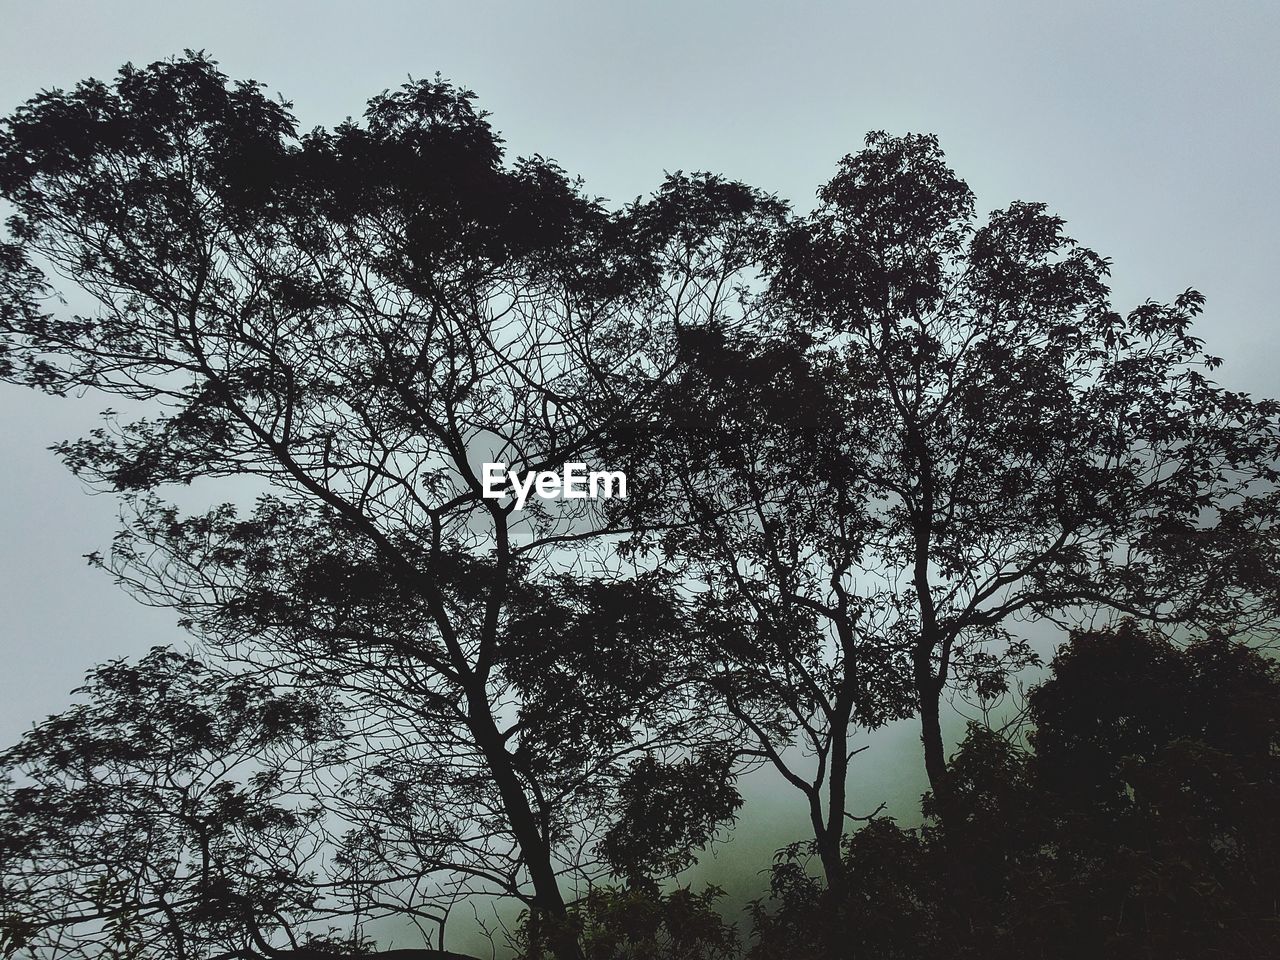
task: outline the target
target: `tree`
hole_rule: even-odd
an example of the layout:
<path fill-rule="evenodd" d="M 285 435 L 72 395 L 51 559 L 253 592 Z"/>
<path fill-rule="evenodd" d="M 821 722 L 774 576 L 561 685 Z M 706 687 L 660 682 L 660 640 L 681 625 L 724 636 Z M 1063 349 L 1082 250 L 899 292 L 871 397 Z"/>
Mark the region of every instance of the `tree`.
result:
<path fill-rule="evenodd" d="M 732 249 L 775 214 L 774 200 L 711 177 L 678 177 L 653 199 L 611 214 L 540 156 L 506 164 L 500 142 L 469 94 L 436 78 L 374 97 L 363 120 L 298 135 L 288 107 L 249 82 L 232 83 L 198 54 L 33 98 L 0 129 L 0 192 L 14 208 L 0 273 L 3 376 L 55 393 L 89 389 L 130 403 L 136 420 L 108 412 L 106 426 L 59 450 L 78 475 L 124 495 L 132 516 L 108 555 L 95 557 L 144 601 L 176 608 L 209 655 L 272 684 L 337 702 L 347 733 L 361 743 L 346 808 L 368 869 L 426 890 L 430 881 L 525 901 L 557 957 L 579 956 L 562 883 L 603 869 L 591 849 L 620 808 L 605 801 L 639 758 L 671 765 L 714 755 L 715 726 L 704 724 L 679 675 L 689 666 L 662 576 L 621 563 L 608 542 L 615 522 L 593 501 L 528 506 L 481 496 L 480 463 L 501 461 L 521 474 L 594 457 L 615 421 L 644 414 L 652 388 L 670 374 L 669 330 L 717 308 L 706 271 Z M 248 515 L 232 504 L 184 517 L 156 492 L 198 479 L 261 495 Z M 92 317 L 49 314 L 48 271 L 67 277 L 95 303 Z M 705 841 L 706 829 L 672 833 L 672 843 Z M 710 819 L 732 815 L 732 795 Z M 689 769 L 729 769 L 708 759 Z"/>
<path fill-rule="evenodd" d="M 1016 618 L 1063 620 L 1102 608 L 1178 629 L 1239 631 L 1274 617 L 1279 409 L 1213 384 L 1215 361 L 1189 332 L 1203 300 L 1194 291 L 1120 315 L 1110 307 L 1106 261 L 1071 241 L 1043 206 L 1018 202 L 977 224 L 972 197 L 929 137 L 870 136 L 865 151 L 845 159 L 811 215 L 793 218 L 777 199 L 711 175 L 672 174 L 652 197 L 612 211 L 541 156 L 511 161 L 471 95 L 437 78 L 374 97 L 363 119 L 300 135 L 286 105 L 191 55 L 36 97 L 0 125 L 0 193 L 15 211 L 0 256 L 0 377 L 51 392 L 96 391 L 131 407 L 59 452 L 79 475 L 124 497 L 127 525 L 98 562 L 143 601 L 176 609 L 202 649 L 193 666 L 154 658 L 137 667 L 145 696 L 90 684 L 109 703 L 167 705 L 164 683 L 186 684 L 192 697 L 296 698 L 323 708 L 325 737 L 309 726 L 200 744 L 203 751 L 304 748 L 318 758 L 296 774 L 317 813 L 270 778 L 203 782 L 198 766 L 177 771 L 204 793 L 257 791 L 258 824 L 275 818 L 341 852 L 343 873 L 319 879 L 286 856 L 248 861 L 234 827 L 211 887 L 203 863 L 139 840 L 175 810 L 109 825 L 139 876 L 129 891 L 107 876 L 103 909 L 126 943 L 180 954 L 189 940 L 232 955 L 269 957 L 286 950 L 371 953 L 358 928 L 373 890 L 436 923 L 456 895 L 510 896 L 526 905 L 528 952 L 581 958 L 586 927 L 627 913 L 657 877 L 679 870 L 738 809 L 732 777 L 744 760 L 769 763 L 804 797 L 832 905 L 849 894 L 850 765 L 855 734 L 916 713 L 942 838 L 959 852 L 968 775 L 1015 768 L 987 749 L 948 771 L 939 704 L 949 686 L 993 696 L 1031 655 Z M 16 779 L 6 801 L 15 827 L 36 831 L 17 859 L 13 930 L 62 930 L 51 911 L 91 901 L 100 866 L 90 845 L 36 842 L 54 821 Z M 39 735 L 8 757 L 51 796 L 108 793 L 107 811 L 138 787 L 158 804 L 183 802 L 155 778 L 173 762 L 161 737 L 138 754 L 83 712 L 66 721 L 92 757 L 113 757 L 112 778 L 74 769 Z M 628 471 L 631 498 L 517 504 L 485 496 L 480 466 L 500 460 L 519 475 L 588 460 Z M 692 906 L 702 951 L 728 949 L 702 901 L 647 899 L 640 936 L 600 948 L 660 952 L 679 940 L 662 911 Z M 169 487 L 194 483 L 240 500 L 188 515 L 166 502 Z M 574 909 L 574 887 L 612 874 L 630 886 Z M 58 307 L 48 277 L 58 275 L 94 304 L 86 317 Z M 309 942 L 309 929 L 333 910 L 353 927 Z M 346 885 L 349 910 L 315 898 L 318 884 Z M 163 909 L 173 884 L 191 892 L 176 920 Z M 869 832 L 857 849 L 901 848 L 889 833 Z M 37 861 L 69 884 L 39 887 Z M 78 948 L 101 947 L 101 930 L 88 930 Z"/>
<path fill-rule="evenodd" d="M 936 795 L 945 796 L 945 761 L 937 704 L 956 671 L 983 679 L 991 645 L 1017 643 L 1007 626 L 1015 616 L 1063 617 L 1076 610 L 1101 608 L 1168 625 L 1243 629 L 1274 618 L 1280 406 L 1223 389 L 1205 376 L 1220 364 L 1189 331 L 1204 299 L 1191 289 L 1167 305 L 1149 301 L 1123 316 L 1110 305 L 1107 261 L 1065 236 L 1062 221 L 1040 204 L 1016 202 L 976 227 L 971 192 L 949 169 L 934 137 L 874 135 L 819 193 L 820 207 L 783 241 L 774 291 L 831 362 L 848 371 L 841 387 L 864 428 L 847 449 L 849 499 L 857 506 L 844 522 L 862 531 L 859 568 L 880 573 L 886 588 L 862 596 L 909 645 L 928 773 Z"/>
<path fill-rule="evenodd" d="M 950 687 L 996 697 L 1012 672 L 1035 657 L 1015 623 L 1031 616 L 1065 624 L 1101 610 L 1171 627 L 1241 630 L 1276 616 L 1278 405 L 1229 391 L 1207 376 L 1219 364 L 1190 332 L 1203 298 L 1189 289 L 1168 305 L 1149 302 L 1122 316 L 1111 307 L 1107 261 L 1071 240 L 1043 205 L 1017 202 L 978 223 L 970 190 L 948 167 L 934 137 L 872 135 L 819 192 L 818 207 L 781 230 L 752 325 L 711 324 L 681 336 L 686 360 L 679 377 L 661 389 L 667 417 L 643 438 L 646 498 L 632 505 L 665 519 L 665 532 L 644 542 L 683 562 L 714 641 L 706 657 L 721 666 L 716 688 L 761 753 L 804 795 L 829 883 L 839 879 L 852 734 L 912 711 L 919 715 L 927 771 L 940 813 L 949 797 L 940 701 Z M 796 733 L 812 758 L 807 768 L 784 751 Z"/>
<path fill-rule="evenodd" d="M 24 950 L 86 956 L 260 956 L 300 960 L 334 953 L 365 953 L 363 925 L 389 913 L 443 932 L 447 913 L 414 896 L 413 883 L 368 872 L 354 833 L 335 839 L 332 799 L 342 778 L 348 748 L 336 703 L 317 699 L 313 691 L 275 689 L 250 675 L 220 672 L 171 649 L 157 648 L 135 665 L 118 660 L 93 670 L 80 693 L 87 701 L 41 723 L 0 758 L 10 775 L 0 796 L 0 862 L 5 880 L 0 905 L 0 947 L 7 956 Z M 441 949 L 416 951 L 421 960 L 457 958 Z M 274 934 L 284 934 L 289 948 L 272 948 Z M 345 937 L 331 934 L 339 922 L 350 926 Z"/>
<path fill-rule="evenodd" d="M 652 425 L 635 425 L 625 441 L 640 494 L 628 501 L 627 510 L 649 519 L 650 529 L 633 538 L 633 549 L 657 551 L 667 565 L 680 569 L 687 587 L 686 608 L 705 673 L 701 683 L 738 727 L 744 755 L 768 764 L 803 797 L 817 854 L 831 890 L 843 884 L 841 841 L 851 816 L 847 809 L 854 734 L 912 714 L 907 659 L 862 616 L 870 612 L 847 580 L 855 575 L 863 533 L 847 517 L 859 508 L 845 482 L 846 433 L 864 429 L 840 391 L 841 372 L 814 362 L 805 333 L 777 333 L 774 316 L 762 312 L 750 327 L 682 330 L 679 377 L 658 392 L 662 418 Z"/>
<path fill-rule="evenodd" d="M 843 851 L 849 885 L 841 897 L 826 896 L 795 855 L 774 866 L 770 900 L 756 905 L 753 956 L 790 958 L 847 956 L 969 958 L 1254 957 L 1276 952 L 1276 867 L 1280 838 L 1272 816 L 1280 786 L 1275 748 L 1280 734 L 1280 674 L 1274 661 L 1239 641 L 1216 637 L 1181 647 L 1126 620 L 1115 630 L 1079 632 L 1060 648 L 1045 679 L 1027 694 L 1033 727 L 1028 750 L 974 723 L 950 762 L 951 816 L 922 829 L 907 830 L 880 818 L 845 839 Z"/>

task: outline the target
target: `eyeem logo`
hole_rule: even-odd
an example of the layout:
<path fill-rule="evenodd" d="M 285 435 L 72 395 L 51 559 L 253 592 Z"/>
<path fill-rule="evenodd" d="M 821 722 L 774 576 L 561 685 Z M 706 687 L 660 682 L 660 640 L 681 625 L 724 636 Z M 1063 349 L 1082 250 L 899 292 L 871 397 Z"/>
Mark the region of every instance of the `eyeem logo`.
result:
<path fill-rule="evenodd" d="M 564 464 L 562 473 L 551 471 L 527 471 L 522 477 L 514 470 L 508 471 L 504 463 L 485 463 L 482 468 L 482 496 L 488 499 L 498 499 L 510 495 L 514 496 L 516 510 L 522 510 L 532 492 L 545 499 L 597 499 L 627 496 L 627 480 L 623 471 L 588 471 L 585 463 L 571 462 Z"/>

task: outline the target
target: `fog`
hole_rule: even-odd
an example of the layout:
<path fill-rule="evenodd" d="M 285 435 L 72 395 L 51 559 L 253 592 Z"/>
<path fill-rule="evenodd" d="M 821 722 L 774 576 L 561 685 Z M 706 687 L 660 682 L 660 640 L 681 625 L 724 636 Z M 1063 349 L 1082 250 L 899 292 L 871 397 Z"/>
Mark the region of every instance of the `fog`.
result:
<path fill-rule="evenodd" d="M 1226 362 L 1218 378 L 1237 390 L 1276 394 L 1275 265 L 1280 258 L 1280 195 L 1274 176 L 1280 164 L 1280 7 L 1258 3 L 942 3 L 597 3 L 375 4 L 231 3 L 33 4 L 7 0 L 0 4 L 0 104 L 7 113 L 36 92 L 194 49 L 204 49 L 234 78 L 254 78 L 291 101 L 304 128 L 360 114 L 367 97 L 412 78 L 441 75 L 475 91 L 514 156 L 541 153 L 583 178 L 590 193 L 623 203 L 656 187 L 665 171 L 711 170 L 777 193 L 801 209 L 869 130 L 936 132 L 952 166 L 973 186 L 982 212 L 1016 199 L 1046 201 L 1076 239 L 1111 258 L 1117 307 L 1172 298 L 1191 285 L 1207 294 L 1207 312 L 1195 332 Z M 0 580 L 5 614 L 0 629 L 0 737 L 11 742 L 34 720 L 65 705 L 86 667 L 183 639 L 171 611 L 141 608 L 82 557 L 107 546 L 119 520 L 116 501 L 89 495 L 46 448 L 85 433 L 106 401 L 94 397 L 56 399 L 0 385 Z M 737 906 L 758 891 L 772 849 L 805 833 L 801 806 L 766 772 L 745 782 L 749 801 L 735 842 L 717 847 L 689 877 L 723 884 Z M 916 726 L 905 722 L 879 734 L 854 767 L 853 803 L 869 812 L 884 800 L 893 814 L 910 821 L 925 785 Z M 1056 639 L 1046 630 L 1037 640 L 1046 651 Z"/>

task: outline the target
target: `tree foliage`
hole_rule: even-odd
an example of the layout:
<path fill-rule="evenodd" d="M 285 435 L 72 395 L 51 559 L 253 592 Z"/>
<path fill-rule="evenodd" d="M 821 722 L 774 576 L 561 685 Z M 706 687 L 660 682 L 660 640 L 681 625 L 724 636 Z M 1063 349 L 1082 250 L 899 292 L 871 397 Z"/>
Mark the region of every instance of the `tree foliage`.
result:
<path fill-rule="evenodd" d="M 223 674 L 173 650 L 158 648 L 134 665 L 119 660 L 95 669 L 79 691 L 87 701 L 38 725 L 0 759 L 9 776 L 0 800 L 5 875 L 0 927 L 6 956 L 20 949 L 84 956 L 210 955 L 233 950 L 303 916 L 341 914 L 344 900 L 365 901 L 356 911 L 377 914 L 378 891 L 349 876 L 344 885 L 325 875 L 320 856 L 328 827 L 307 771 L 327 766 L 342 756 L 341 737 L 325 703 L 300 692 L 271 688 L 248 676 Z"/>
<path fill-rule="evenodd" d="M 199 651 L 114 662 L 90 675 L 86 704 L 45 722 L 4 756 L 4 948 L 212 958 L 386 954 L 364 932 L 379 917 L 413 920 L 442 953 L 444 923 L 456 902 L 505 897 L 526 910 L 517 946 L 532 958 L 727 956 L 735 941 L 706 894 L 660 885 L 692 864 L 742 806 L 736 776 L 766 766 L 801 797 L 813 840 L 788 849 L 773 871 L 775 908 L 755 911 L 758 955 L 932 955 L 945 947 L 1059 956 L 1042 932 L 1057 925 L 1104 956 L 1142 943 L 1142 922 L 1177 944 L 1230 949 L 1194 901 L 1212 877 L 1230 935 L 1266 951 L 1272 835 L 1256 815 L 1273 788 L 1275 672 L 1230 636 L 1260 637 L 1275 619 L 1280 408 L 1215 383 L 1216 360 L 1192 332 L 1204 300 L 1194 289 L 1120 313 L 1111 302 L 1108 260 L 1075 242 L 1045 205 L 1018 201 L 983 218 L 932 136 L 871 134 L 799 217 L 773 196 L 711 174 L 670 174 L 650 197 L 611 208 L 545 157 L 511 158 L 472 94 L 437 77 L 374 96 L 361 119 L 301 132 L 285 102 L 194 54 L 38 95 L 0 124 L 0 193 L 13 211 L 0 252 L 0 378 L 57 394 L 91 392 L 119 404 L 89 436 L 57 446 L 72 471 L 125 504 L 125 528 L 94 560 L 143 602 L 175 609 Z M 1031 700 L 1033 755 L 975 730 L 949 765 L 941 722 L 950 692 L 993 701 L 1035 657 L 1021 622 L 1072 625 L 1100 615 L 1202 639 L 1183 650 L 1136 626 L 1077 635 Z M 915 833 L 856 811 L 858 738 L 911 716 L 920 722 L 933 826 Z M 522 475 L 584 461 L 627 471 L 627 500 L 486 499 L 480 466 L 494 461 Z M 211 500 L 193 513 L 169 502 L 182 485 Z"/>
<path fill-rule="evenodd" d="M 1078 634 L 1054 657 L 1048 678 L 1028 695 L 1035 725 L 1031 752 L 975 725 L 951 760 L 952 817 L 921 830 L 907 830 L 882 818 L 846 838 L 843 853 L 850 882 L 847 894 L 833 899 L 803 867 L 803 850 L 796 848 L 773 869 L 773 897 L 755 906 L 755 957 L 1128 957 L 1139 955 L 1184 958 L 1263 956 L 1277 949 L 1276 866 L 1280 840 L 1272 814 L 1280 785 L 1276 748 L 1280 740 L 1280 674 L 1274 662 L 1236 641 L 1212 638 L 1182 649 L 1128 621 L 1117 630 Z"/>
<path fill-rule="evenodd" d="M 708 681 L 753 746 L 803 796 L 830 884 L 838 884 L 855 736 L 903 716 L 919 716 L 929 779 L 941 803 L 948 790 L 941 717 L 948 692 L 967 691 L 989 702 L 1006 692 L 1009 676 L 1036 659 L 1019 624 L 1033 618 L 1064 625 L 1119 614 L 1194 630 L 1262 628 L 1276 616 L 1276 466 L 1280 443 L 1280 407 L 1224 388 L 1208 377 L 1219 363 L 1190 331 L 1203 300 L 1194 290 L 1120 314 L 1111 305 L 1108 261 L 1067 237 L 1063 222 L 1040 204 L 1016 202 L 980 221 L 969 188 L 948 166 L 934 137 L 870 135 L 865 149 L 844 159 L 811 215 L 790 219 L 771 244 L 766 285 L 750 320 L 679 331 L 679 375 L 657 391 L 665 413 L 625 438 L 646 494 L 628 505 L 649 527 L 637 542 L 685 571 L 715 676 Z"/>
<path fill-rule="evenodd" d="M 126 495 L 133 517 L 102 562 L 145 601 L 174 607 L 208 650 L 273 682 L 335 696 L 367 744 L 356 803 L 364 811 L 368 868 L 518 898 L 551 917 L 565 916 L 562 876 L 575 883 L 600 868 L 590 841 L 606 828 L 608 783 L 626 776 L 630 757 L 682 755 L 708 737 L 680 686 L 669 617 L 614 616 L 650 582 L 641 578 L 612 591 L 595 583 L 620 574 L 601 538 L 612 528 L 596 504 L 584 501 L 522 511 L 480 495 L 479 463 L 499 460 L 522 473 L 591 458 L 611 420 L 637 415 L 670 364 L 663 331 L 715 308 L 713 287 L 743 267 L 739 246 L 777 205 L 757 192 L 709 177 L 676 177 L 650 201 L 610 214 L 551 162 L 537 157 L 510 162 L 472 95 L 437 78 L 374 97 L 363 119 L 299 134 L 288 108 L 252 83 L 231 83 L 206 57 L 191 55 L 36 97 L 9 118 L 0 132 L 0 190 L 15 209 L 4 259 L 5 376 L 56 393 L 88 389 L 128 401 L 134 418 L 109 413 L 106 426 L 59 450 L 79 476 Z M 242 502 L 183 517 L 157 491 L 200 479 L 266 490 L 247 514 Z M 72 278 L 95 304 L 90 316 L 48 314 L 44 268 Z"/>

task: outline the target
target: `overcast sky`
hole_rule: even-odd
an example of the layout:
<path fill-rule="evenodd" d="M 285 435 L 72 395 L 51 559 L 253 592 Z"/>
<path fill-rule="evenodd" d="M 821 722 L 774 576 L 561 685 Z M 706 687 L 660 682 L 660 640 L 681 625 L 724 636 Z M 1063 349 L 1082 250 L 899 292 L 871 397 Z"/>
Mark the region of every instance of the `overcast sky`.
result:
<path fill-rule="evenodd" d="M 36 3 L 0 0 L 0 108 L 6 113 L 40 89 L 70 85 L 90 75 L 107 79 L 127 60 L 141 65 L 191 48 L 206 50 L 234 78 L 255 78 L 291 100 L 304 128 L 360 114 L 369 95 L 436 72 L 475 90 L 514 155 L 542 153 L 584 178 L 593 194 L 626 201 L 655 187 L 666 170 L 708 170 L 750 182 L 807 209 L 818 186 L 871 129 L 937 133 L 952 165 L 975 188 L 982 212 L 1018 199 L 1043 201 L 1067 220 L 1070 235 L 1113 259 L 1117 306 L 1172 297 L 1190 285 L 1208 295 L 1208 310 L 1198 332 L 1227 363 L 1218 376 L 1229 385 L 1263 395 L 1277 395 L 1276 283 L 1280 249 L 1280 3 L 1102 2 L 727 2 L 242 3 Z M 10 742 L 35 718 L 62 707 L 88 665 L 180 639 L 171 612 L 142 609 L 84 564 L 81 555 L 106 546 L 117 524 L 112 498 L 89 496 L 45 448 L 88 431 L 103 400 L 58 401 L 0 385 L 0 740 Z M 893 751 L 916 749 L 914 727 L 903 727 L 864 769 L 868 810 L 878 802 L 893 769 L 920 768 Z"/>

